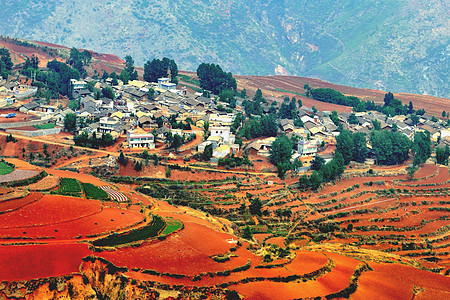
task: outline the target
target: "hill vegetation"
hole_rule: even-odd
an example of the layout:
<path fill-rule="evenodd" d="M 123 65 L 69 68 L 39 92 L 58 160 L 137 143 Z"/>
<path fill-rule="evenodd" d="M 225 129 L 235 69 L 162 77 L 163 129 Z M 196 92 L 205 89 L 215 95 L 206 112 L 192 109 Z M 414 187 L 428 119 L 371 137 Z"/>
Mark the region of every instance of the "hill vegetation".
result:
<path fill-rule="evenodd" d="M 8 16 L 0 25 L 3 34 L 20 38 L 27 38 L 115 54 L 123 57 L 130 53 L 141 67 L 146 61 L 164 57 L 177 58 L 180 68 L 194 71 L 201 62 L 219 63 L 222 67 L 236 74 L 264 75 L 273 74 L 289 74 L 316 77 L 342 84 L 362 87 L 449 97 L 447 48 L 449 31 L 447 23 L 447 4 L 439 0 L 429 0 L 420 2 L 383 0 L 375 2 L 333 1 L 231 1 L 134 1 L 34 1 L 26 0 L 19 3 L 15 1 L 6 1 L 3 6 L 3 13 Z M 97 20 L 96 25 L 87 20 Z"/>

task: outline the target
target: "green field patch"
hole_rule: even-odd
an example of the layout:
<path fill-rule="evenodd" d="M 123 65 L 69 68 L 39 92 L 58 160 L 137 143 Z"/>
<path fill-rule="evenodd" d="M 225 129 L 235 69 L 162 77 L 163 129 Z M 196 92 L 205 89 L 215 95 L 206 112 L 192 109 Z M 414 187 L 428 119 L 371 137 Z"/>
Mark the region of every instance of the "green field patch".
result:
<path fill-rule="evenodd" d="M 106 246 L 111 247 L 126 244 L 148 239 L 148 238 L 155 237 L 166 227 L 166 223 L 160 216 L 154 215 L 151 223 L 142 228 L 132 230 L 120 235 L 116 234 L 108 235 L 110 236 L 94 241 L 93 246 L 102 247 Z"/>
<path fill-rule="evenodd" d="M 183 228 L 183 224 L 181 221 L 174 219 L 170 218 L 166 218 L 165 221 L 167 225 L 166 227 L 162 233 L 162 235 L 168 235 L 176 231 L 181 228 Z"/>
<path fill-rule="evenodd" d="M 94 199 L 103 200 L 109 199 L 109 197 L 108 193 L 94 185 L 90 183 L 83 183 L 81 184 L 85 194 L 86 198 L 90 199 Z"/>
<path fill-rule="evenodd" d="M 80 187 L 80 183 L 77 179 L 69 178 L 62 178 L 60 183 L 60 187 L 55 191 L 50 192 L 53 194 L 56 194 L 70 196 L 80 197 L 82 192 L 81 185 Z"/>
<path fill-rule="evenodd" d="M 35 127 L 37 129 L 50 129 L 55 128 L 55 124 L 51 123 L 45 123 L 47 124 L 36 125 L 32 126 Z"/>
<path fill-rule="evenodd" d="M 5 175 L 11 173 L 14 169 L 13 165 L 11 164 L 6 163 L 2 161 L 0 161 L 0 175 Z"/>
<path fill-rule="evenodd" d="M 284 92 L 293 94 L 300 95 L 304 96 L 304 93 L 301 93 L 293 91 L 287 90 L 285 89 L 275 88 L 276 91 Z"/>

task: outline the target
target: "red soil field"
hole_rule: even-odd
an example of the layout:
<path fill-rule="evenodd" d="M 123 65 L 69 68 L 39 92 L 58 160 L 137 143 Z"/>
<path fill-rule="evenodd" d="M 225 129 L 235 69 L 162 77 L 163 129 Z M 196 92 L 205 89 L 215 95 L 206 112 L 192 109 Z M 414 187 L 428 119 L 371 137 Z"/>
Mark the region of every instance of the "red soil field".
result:
<path fill-rule="evenodd" d="M 235 290 L 240 294 L 244 296 L 244 299 L 293 299 L 293 298 L 322 296 L 339 291 L 347 286 L 354 269 L 358 265 L 358 261 L 332 253 L 325 254 L 332 258 L 335 263 L 335 267 L 328 273 L 313 281 L 282 283 L 267 281 L 247 283 L 248 284 L 239 284 L 235 286 L 231 286 L 228 288 Z M 323 265 L 317 264 L 310 269 L 316 270 Z M 289 264 L 285 267 L 290 269 L 291 265 Z"/>
<path fill-rule="evenodd" d="M 28 204 L 32 203 L 41 199 L 43 195 L 39 193 L 30 193 L 30 194 L 22 198 L 9 200 L 0 202 L 0 212 L 6 212 L 20 208 Z"/>
<path fill-rule="evenodd" d="M 416 185 L 421 184 L 425 184 L 442 183 L 450 180 L 450 176 L 449 172 L 448 167 L 440 166 L 438 170 L 439 170 L 439 173 L 435 176 L 425 179 L 417 180 L 419 181 L 415 181 L 412 183 Z"/>
<path fill-rule="evenodd" d="M 231 238 L 230 234 L 219 233 L 200 225 L 193 223 L 188 223 L 183 230 L 173 235 L 169 236 L 166 240 L 154 243 L 145 244 L 137 248 L 128 248 L 122 249 L 112 252 L 101 252 L 98 255 L 107 259 L 118 266 L 124 266 L 155 270 L 161 272 L 167 272 L 179 274 L 194 275 L 203 272 L 207 272 L 223 270 L 230 268 L 230 264 L 235 265 L 231 268 L 245 264 L 246 260 L 235 263 L 236 259 L 232 259 L 226 263 L 218 263 L 208 256 L 227 252 L 233 245 L 229 244 L 226 240 Z"/>
<path fill-rule="evenodd" d="M 102 205 L 100 201 L 77 198 L 55 195 L 50 195 L 46 194 L 39 201 L 18 210 L 4 214 L 0 220 L 0 228 L 23 228 L 33 226 L 37 226 L 48 225 L 63 222 L 80 218 L 100 212 L 102 208 Z"/>
<path fill-rule="evenodd" d="M 356 292 L 352 295 L 351 299 L 406 299 L 448 299 L 449 294 L 449 290 L 442 290 L 443 287 L 450 288 L 450 278 L 445 276 L 429 272 L 398 264 L 380 264 L 371 262 L 370 265 L 374 271 L 372 272 L 365 272 L 361 275 Z M 416 297 L 413 296 L 413 286 L 426 289 Z"/>
<path fill-rule="evenodd" d="M 438 166 L 435 164 L 424 164 L 419 170 L 415 172 L 414 177 L 415 178 L 417 179 L 420 178 L 428 177 L 434 174 L 435 174 L 438 169 Z"/>
<path fill-rule="evenodd" d="M 108 234 L 112 231 L 118 231 L 123 228 L 128 227 L 143 221 L 144 217 L 142 214 L 135 212 L 114 208 L 104 208 L 101 212 L 75 220 L 63 222 L 56 224 L 34 227 L 4 229 L 0 229 L 0 237 L 15 237 L 22 236 L 25 229 L 26 233 L 26 236 L 32 238 L 52 237 L 58 240 L 64 239 L 83 238 L 93 235 L 104 235 Z"/>
<path fill-rule="evenodd" d="M 104 185 L 108 185 L 109 184 L 93 176 L 85 174 L 80 173 L 76 173 L 68 171 L 59 170 L 53 169 L 46 169 L 47 173 L 55 176 L 71 178 L 77 179 L 82 182 L 86 182 L 91 183 L 98 186 Z"/>
<path fill-rule="evenodd" d="M 279 97 L 290 94 L 276 89 L 292 91 L 298 93 L 305 93 L 304 86 L 306 82 L 313 88 L 331 88 L 339 91 L 348 96 L 355 96 L 363 100 L 375 101 L 377 103 L 382 103 L 386 91 L 367 89 L 362 89 L 344 86 L 331 83 L 319 79 L 289 76 L 235 76 L 237 80 L 238 89 L 246 88 L 248 94 L 253 95 L 257 88 L 261 88 L 264 96 L 272 96 Z M 415 109 L 424 108 L 426 112 L 437 117 L 441 117 L 442 110 L 450 110 L 450 99 L 436 97 L 424 95 L 419 95 L 404 93 L 398 93 L 392 91 L 396 97 L 405 104 L 412 102 Z M 306 98 L 293 94 L 289 96 L 294 96 L 302 99 L 303 105 L 309 106 Z M 339 112 L 343 111 L 329 104 L 324 103 L 328 106 L 328 111 L 335 109 Z M 315 106 L 320 110 L 318 105 Z"/>
<path fill-rule="evenodd" d="M 92 253 L 86 244 L 56 244 L 54 245 L 36 245 L 14 246 L 1 246 L 0 249 L 0 280 L 15 281 L 64 275 L 74 272 L 78 272 L 82 258 Z"/>

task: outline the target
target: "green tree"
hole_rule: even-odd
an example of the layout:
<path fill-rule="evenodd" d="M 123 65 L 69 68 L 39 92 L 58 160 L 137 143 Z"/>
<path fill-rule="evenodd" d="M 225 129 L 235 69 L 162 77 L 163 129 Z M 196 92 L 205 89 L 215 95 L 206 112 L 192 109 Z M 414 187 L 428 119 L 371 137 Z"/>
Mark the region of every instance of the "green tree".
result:
<path fill-rule="evenodd" d="M 368 153 L 367 143 L 365 134 L 360 132 L 358 132 L 352 135 L 353 144 L 352 159 L 353 160 L 357 162 L 362 163 L 365 161 Z"/>
<path fill-rule="evenodd" d="M 411 114 L 410 117 L 411 120 L 413 125 L 417 125 L 419 122 L 419 117 L 415 114 Z"/>
<path fill-rule="evenodd" d="M 0 70 L 1 74 L 5 79 L 10 72 L 13 66 L 13 62 L 12 62 L 9 50 L 5 48 L 0 48 Z"/>
<path fill-rule="evenodd" d="M 291 140 L 284 134 L 280 136 L 273 142 L 269 151 L 269 158 L 271 162 L 275 165 L 278 165 L 278 163 L 289 163 L 292 156 L 292 145 Z"/>
<path fill-rule="evenodd" d="M 67 113 L 64 118 L 64 127 L 67 131 L 71 131 L 71 132 L 75 130 L 76 128 L 76 124 L 77 118 L 75 113 Z"/>
<path fill-rule="evenodd" d="M 376 159 L 377 164 L 382 165 L 392 165 L 402 163 L 408 158 L 409 149 L 411 148 L 411 143 L 409 139 L 404 134 L 399 132 L 379 131 L 372 131 L 371 134 L 370 139 L 374 153 L 375 153 Z"/>
<path fill-rule="evenodd" d="M 103 96 L 110 99 L 114 100 L 115 99 L 115 95 L 114 90 L 109 86 L 104 87 L 106 88 L 102 88 L 102 92 L 101 90 Z"/>
<path fill-rule="evenodd" d="M 373 120 L 372 121 L 373 129 L 376 130 L 381 130 L 381 122 L 379 120 L 375 119 Z"/>
<path fill-rule="evenodd" d="M 389 91 L 386 95 L 385 93 L 384 100 L 384 106 L 390 106 L 391 101 L 394 99 L 394 95 L 390 92 Z"/>
<path fill-rule="evenodd" d="M 133 58 L 129 55 L 128 55 L 126 56 L 125 57 L 125 69 L 129 75 L 129 80 L 134 80 L 138 79 L 138 74 L 136 70 L 134 68 L 134 62 Z"/>
<path fill-rule="evenodd" d="M 338 113 L 336 110 L 333 110 L 331 114 L 330 118 L 335 125 L 338 126 L 340 123 L 340 121 Z"/>
<path fill-rule="evenodd" d="M 256 215 L 260 216 L 262 215 L 262 211 L 261 210 L 263 206 L 261 200 L 260 202 L 259 197 L 254 197 L 256 198 L 250 199 L 250 201 L 249 210 L 252 215 Z"/>
<path fill-rule="evenodd" d="M 247 92 L 245 88 L 242 90 L 241 89 L 240 96 L 241 98 L 246 99 L 247 95 Z"/>
<path fill-rule="evenodd" d="M 437 164 L 447 165 L 449 160 L 450 153 L 450 149 L 448 145 L 446 145 L 445 148 L 439 147 L 436 148 L 436 158 Z"/>
<path fill-rule="evenodd" d="M 243 238 L 250 240 L 253 238 L 252 233 L 252 232 L 249 226 L 248 225 L 244 228 L 243 233 Z"/>
<path fill-rule="evenodd" d="M 141 162 L 137 161 L 134 166 L 134 170 L 138 172 L 139 172 L 141 171 L 143 167 Z"/>
<path fill-rule="evenodd" d="M 209 161 L 211 159 L 213 152 L 213 148 L 212 144 L 210 144 L 206 146 L 203 152 L 202 159 L 205 161 Z"/>
<path fill-rule="evenodd" d="M 183 137 L 177 134 L 175 134 L 171 143 L 171 148 L 172 148 L 177 152 L 179 148 L 183 143 Z"/>
<path fill-rule="evenodd" d="M 120 151 L 119 157 L 118 159 L 118 163 L 124 166 L 126 166 L 128 164 L 128 160 L 124 155 L 122 151 Z"/>
<path fill-rule="evenodd" d="M 414 113 L 414 110 L 412 101 L 409 101 L 409 103 L 407 113 L 410 114 Z"/>
<path fill-rule="evenodd" d="M 323 181 L 322 177 L 320 173 L 316 171 L 313 171 L 309 178 L 310 184 L 312 190 L 318 190 L 320 187 Z"/>
<path fill-rule="evenodd" d="M 314 170 L 319 171 L 325 163 L 325 159 L 320 156 L 321 155 L 316 155 L 313 160 L 311 165 L 311 169 Z"/>
<path fill-rule="evenodd" d="M 39 58 L 33 54 L 30 61 L 31 67 L 34 69 L 38 69 L 39 67 Z"/>
<path fill-rule="evenodd" d="M 353 158 L 354 145 L 353 140 L 352 134 L 351 132 L 347 130 L 343 130 L 336 138 L 336 148 L 343 156 L 345 165 L 348 165 L 349 163 Z"/>
<path fill-rule="evenodd" d="M 152 61 L 147 61 L 144 65 L 144 75 L 143 77 L 145 81 L 152 82 L 157 82 L 158 78 L 163 78 L 168 76 L 168 69 L 171 73 L 171 82 L 177 83 L 176 77 L 178 74 L 178 69 L 177 65 L 174 60 L 169 59 L 165 57 L 161 60 L 157 59 L 153 59 Z"/>
<path fill-rule="evenodd" d="M 308 179 L 307 175 L 301 175 L 299 179 L 299 189 L 302 190 L 306 190 L 310 188 L 311 186 L 311 184 L 309 178 Z"/>
<path fill-rule="evenodd" d="M 200 87 L 205 90 L 211 91 L 213 93 L 217 95 L 223 90 L 229 90 L 236 91 L 237 87 L 236 81 L 233 77 L 231 72 L 224 72 L 220 66 L 215 64 L 201 63 L 197 69 L 197 75 L 199 79 L 200 83 Z"/>
<path fill-rule="evenodd" d="M 348 123 L 351 124 L 359 124 L 359 121 L 354 113 L 351 113 L 348 118 Z"/>
<path fill-rule="evenodd" d="M 130 79 L 130 73 L 125 69 L 124 69 L 119 76 L 119 78 L 125 85 L 129 83 Z"/>
<path fill-rule="evenodd" d="M 414 154 L 414 160 L 413 162 L 414 166 L 417 166 L 426 162 L 426 161 L 431 155 L 431 146 L 430 133 L 427 131 L 423 132 L 417 132 L 414 137 L 414 142 L 411 149 L 412 149 L 412 153 Z"/>

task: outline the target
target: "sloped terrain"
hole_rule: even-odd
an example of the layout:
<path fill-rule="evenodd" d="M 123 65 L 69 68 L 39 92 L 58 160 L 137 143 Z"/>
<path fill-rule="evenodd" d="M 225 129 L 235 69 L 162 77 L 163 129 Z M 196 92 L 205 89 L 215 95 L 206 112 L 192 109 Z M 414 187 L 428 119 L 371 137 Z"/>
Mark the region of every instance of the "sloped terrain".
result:
<path fill-rule="evenodd" d="M 368 88 L 449 97 L 448 74 L 448 42 L 449 34 L 448 17 L 449 5 L 446 1 L 432 0 L 418 2 L 385 0 L 376 2 L 332 1 L 223 1 L 107 1 L 20 1 L 7 0 L 3 4 L 1 30 L 4 35 L 20 38 L 25 38 L 115 54 L 122 57 L 130 53 L 141 66 L 148 60 L 165 56 L 176 60 L 180 69 L 195 70 L 201 62 L 216 62 L 232 73 L 258 75 L 287 74 L 315 77 L 342 84 Z"/>

